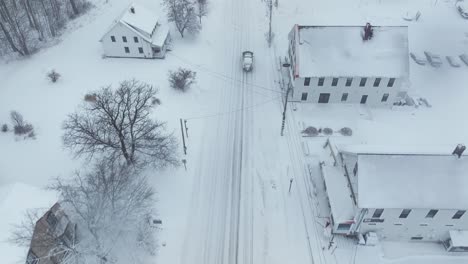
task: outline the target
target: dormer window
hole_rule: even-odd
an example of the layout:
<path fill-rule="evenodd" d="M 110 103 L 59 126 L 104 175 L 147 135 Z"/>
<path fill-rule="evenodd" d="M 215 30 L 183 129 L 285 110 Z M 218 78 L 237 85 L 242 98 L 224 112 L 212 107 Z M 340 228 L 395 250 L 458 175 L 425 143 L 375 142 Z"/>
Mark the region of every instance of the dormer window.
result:
<path fill-rule="evenodd" d="M 46 222 L 47 220 L 47 222 L 51 228 L 55 228 L 56 224 L 57 226 L 58 220 L 55 215 L 51 212 L 47 215 Z"/>

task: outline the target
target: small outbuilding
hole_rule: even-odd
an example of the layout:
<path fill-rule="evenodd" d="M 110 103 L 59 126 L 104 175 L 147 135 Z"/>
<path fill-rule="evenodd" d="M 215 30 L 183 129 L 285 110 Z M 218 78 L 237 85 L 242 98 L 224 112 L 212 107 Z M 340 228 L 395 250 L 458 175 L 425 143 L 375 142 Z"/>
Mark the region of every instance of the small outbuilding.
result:
<path fill-rule="evenodd" d="M 161 59 L 165 58 L 166 53 L 170 48 L 171 38 L 168 25 L 161 22 L 157 12 L 140 5 L 131 4 L 117 20 L 115 20 L 111 26 L 100 40 L 104 50 L 104 57 L 111 57 L 140 58 L 146 58 L 150 59 L 157 58 Z"/>

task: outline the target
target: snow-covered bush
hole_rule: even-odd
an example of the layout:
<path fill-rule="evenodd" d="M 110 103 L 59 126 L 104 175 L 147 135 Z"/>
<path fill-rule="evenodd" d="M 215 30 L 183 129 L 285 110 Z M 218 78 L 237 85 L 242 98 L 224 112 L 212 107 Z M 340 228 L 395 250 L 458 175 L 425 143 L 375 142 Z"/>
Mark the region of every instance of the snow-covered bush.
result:
<path fill-rule="evenodd" d="M 330 128 L 327 127 L 323 129 L 322 132 L 323 134 L 328 135 L 332 135 L 333 134 L 333 130 Z"/>
<path fill-rule="evenodd" d="M 51 70 L 51 71 L 47 73 L 47 78 L 53 83 L 57 82 L 58 80 L 61 76 L 61 75 L 54 70 Z"/>
<path fill-rule="evenodd" d="M 15 135 L 24 135 L 32 133 L 34 133 L 34 129 L 32 125 L 24 121 L 23 117 L 20 113 L 16 111 L 12 111 L 10 114 L 11 119 L 13 124 L 13 127 Z"/>
<path fill-rule="evenodd" d="M 317 128 L 311 126 L 309 127 L 308 127 L 301 132 L 309 136 L 317 136 L 319 134 L 319 130 L 318 132 Z"/>
<path fill-rule="evenodd" d="M 191 87 L 191 85 L 195 83 L 196 77 L 196 72 L 193 71 L 188 69 L 182 68 L 180 68 L 176 71 L 170 71 L 169 74 L 169 82 L 171 87 L 178 90 L 185 91 Z"/>
<path fill-rule="evenodd" d="M 8 125 L 7 124 L 3 124 L 1 128 L 1 131 L 4 132 L 4 133 L 9 131 Z"/>
<path fill-rule="evenodd" d="M 350 136 L 352 135 L 352 131 L 351 128 L 347 127 L 342 127 L 344 128 L 341 128 L 339 132 L 344 136 Z"/>

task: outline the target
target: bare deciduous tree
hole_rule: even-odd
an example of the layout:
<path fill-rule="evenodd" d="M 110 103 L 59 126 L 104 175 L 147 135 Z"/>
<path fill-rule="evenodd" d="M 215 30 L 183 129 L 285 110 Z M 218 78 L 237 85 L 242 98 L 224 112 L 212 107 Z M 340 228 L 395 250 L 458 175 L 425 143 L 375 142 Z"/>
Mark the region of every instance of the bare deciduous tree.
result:
<path fill-rule="evenodd" d="M 83 13 L 90 7 L 90 3 L 86 0 L 0 0 L 0 50 L 0 55 L 12 52 L 19 54 L 21 56 L 28 56 L 45 44 L 49 40 L 58 36 L 64 28 L 67 21 Z"/>
<path fill-rule="evenodd" d="M 183 38 L 184 36 L 184 32 L 187 30 L 189 33 L 194 34 L 198 33 L 200 30 L 200 25 L 197 20 L 197 14 L 196 9 L 194 3 L 189 0 L 164 0 L 164 4 L 168 12 L 167 16 L 169 21 L 175 23 L 177 29 Z"/>
<path fill-rule="evenodd" d="M 207 16 L 208 12 L 208 0 L 197 0 L 197 7 L 198 7 L 197 11 L 197 15 L 199 19 L 200 24 L 202 24 L 202 17 Z"/>
<path fill-rule="evenodd" d="M 65 132 L 63 137 L 64 145 L 75 151 L 77 156 L 85 154 L 91 157 L 95 154 L 101 154 L 106 158 L 113 160 L 124 159 L 128 164 L 139 165 L 149 164 L 159 166 L 173 165 L 178 164 L 175 152 L 176 141 L 173 135 L 165 132 L 165 124 L 151 118 L 151 112 L 155 106 L 153 102 L 158 90 L 148 84 L 133 80 L 121 82 L 118 88 L 114 90 L 109 86 L 93 93 L 95 96 L 95 100 L 83 103 L 77 112 L 69 115 L 63 126 Z"/>
<path fill-rule="evenodd" d="M 122 165 L 105 160 L 100 162 L 90 171 L 86 173 L 76 173 L 72 179 L 68 180 L 57 178 L 50 188 L 60 193 L 64 207 L 67 207 L 72 218 L 81 228 L 78 252 L 83 256 L 93 257 L 97 259 L 115 259 L 122 255 L 132 255 L 136 249 L 153 255 L 155 248 L 155 236 L 150 227 L 150 221 L 153 211 L 155 201 L 153 188 L 147 183 L 147 179 L 132 166 Z M 114 252 L 113 248 L 124 249 L 127 252 Z M 142 227 L 147 233 L 145 237 L 141 235 Z M 115 247 L 118 243 L 121 247 Z"/>

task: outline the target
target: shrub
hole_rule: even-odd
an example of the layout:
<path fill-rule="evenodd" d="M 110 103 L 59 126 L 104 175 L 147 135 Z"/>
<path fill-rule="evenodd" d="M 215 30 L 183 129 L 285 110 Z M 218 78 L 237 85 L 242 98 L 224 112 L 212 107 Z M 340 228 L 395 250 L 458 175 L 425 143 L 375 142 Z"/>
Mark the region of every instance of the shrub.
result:
<path fill-rule="evenodd" d="M 316 136 L 320 133 L 319 132 L 315 127 L 308 127 L 301 132 L 310 136 Z"/>
<path fill-rule="evenodd" d="M 58 81 L 58 79 L 62 76 L 54 70 L 52 70 L 47 74 L 47 78 L 48 77 L 50 81 L 54 83 Z"/>
<path fill-rule="evenodd" d="M 185 91 L 191 87 L 191 85 L 195 83 L 196 76 L 196 72 L 190 70 L 188 69 L 180 68 L 176 71 L 170 71 L 169 74 L 169 82 L 171 87 L 178 90 Z"/>
<path fill-rule="evenodd" d="M 352 131 L 351 128 L 347 127 L 342 127 L 344 128 L 341 128 L 339 132 L 344 136 L 350 136 L 352 135 Z"/>
<path fill-rule="evenodd" d="M 23 135 L 31 133 L 34 130 L 32 125 L 24 121 L 23 116 L 19 113 L 16 111 L 12 111 L 10 114 L 11 119 L 13 124 L 13 128 L 15 135 Z"/>
<path fill-rule="evenodd" d="M 7 124 L 3 124 L 1 128 L 1 131 L 4 132 L 8 132 L 9 130 L 8 125 Z"/>
<path fill-rule="evenodd" d="M 328 135 L 332 135 L 333 134 L 333 130 L 332 129 L 327 127 L 328 128 L 324 128 L 322 131 L 323 134 Z"/>
<path fill-rule="evenodd" d="M 85 101 L 90 102 L 95 102 L 96 100 L 96 94 L 86 94 L 84 98 Z"/>

